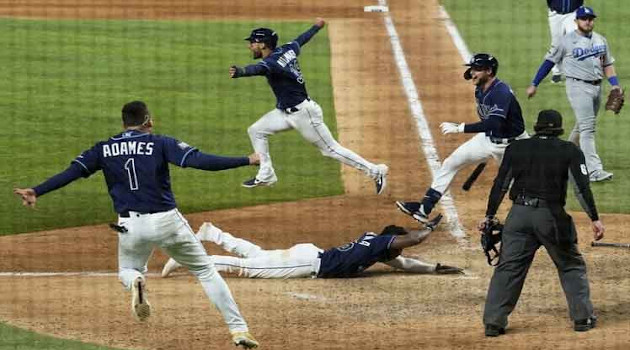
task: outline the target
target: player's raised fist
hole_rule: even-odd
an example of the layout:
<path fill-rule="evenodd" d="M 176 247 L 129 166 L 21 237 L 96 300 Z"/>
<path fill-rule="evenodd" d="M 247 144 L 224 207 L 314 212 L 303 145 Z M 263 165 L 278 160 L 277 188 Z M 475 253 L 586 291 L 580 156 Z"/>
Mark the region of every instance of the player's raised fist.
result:
<path fill-rule="evenodd" d="M 319 27 L 319 28 L 323 28 L 324 27 L 326 22 L 325 22 L 323 18 L 318 18 L 320 17 L 316 18 L 315 25 Z"/>
<path fill-rule="evenodd" d="M 23 189 L 17 188 L 15 188 L 14 191 L 15 194 L 21 197 L 23 205 L 31 207 L 35 207 L 36 199 L 37 196 L 35 192 L 32 188 Z"/>

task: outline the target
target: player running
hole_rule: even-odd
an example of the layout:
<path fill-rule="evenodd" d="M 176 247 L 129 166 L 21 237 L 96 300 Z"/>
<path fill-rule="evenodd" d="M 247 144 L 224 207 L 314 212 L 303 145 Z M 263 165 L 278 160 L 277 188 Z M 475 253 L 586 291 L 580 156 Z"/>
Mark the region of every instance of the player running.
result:
<path fill-rule="evenodd" d="M 339 247 L 323 250 L 312 244 L 298 244 L 286 250 L 265 250 L 250 242 L 227 233 L 209 223 L 204 223 L 197 234 L 200 240 L 215 243 L 225 250 L 238 256 L 211 256 L 218 271 L 251 278 L 342 278 L 357 277 L 366 269 L 379 262 L 404 271 L 414 273 L 463 274 L 463 269 L 439 264 L 432 264 L 401 255 L 403 249 L 419 244 L 426 239 L 439 223 L 441 215 L 427 223 L 424 230 L 407 232 L 404 228 L 392 225 L 385 227 L 381 233 L 366 232 L 355 241 L 343 245 Z M 181 265 L 171 258 L 163 268 L 162 277 L 167 277 L 170 273 Z"/>
<path fill-rule="evenodd" d="M 246 348 L 255 348 L 259 343 L 248 333 L 248 327 L 239 310 L 225 281 L 216 271 L 203 246 L 195 236 L 187 221 L 178 210 L 170 187 L 169 163 L 182 167 L 189 167 L 212 171 L 222 170 L 259 163 L 258 155 L 253 154 L 248 157 L 227 157 L 205 154 L 183 142 L 170 137 L 153 134 L 153 119 L 145 103 L 140 101 L 132 101 L 122 108 L 122 118 L 125 131 L 106 140 L 99 142 L 76 158 L 66 170 L 52 177 L 36 187 L 23 189 L 17 188 L 13 191 L 22 198 L 24 205 L 34 207 L 38 197 L 62 187 L 82 177 L 88 177 L 102 169 L 118 217 L 118 225 L 112 225 L 119 233 L 118 253 L 119 278 L 126 289 L 132 291 L 132 312 L 137 320 L 144 321 L 151 315 L 151 307 L 147 299 L 144 274 L 147 270 L 147 262 L 155 246 L 160 247 L 197 277 L 206 295 L 221 313 L 231 333 L 234 344 Z"/>
<path fill-rule="evenodd" d="M 401 211 L 419 221 L 424 223 L 436 204 L 450 185 L 454 177 L 459 170 L 467 165 L 484 162 L 493 157 L 500 164 L 504 151 L 508 144 L 515 140 L 529 137 L 525 131 L 525 126 L 520 105 L 510 87 L 496 77 L 499 64 L 497 59 L 490 54 L 480 53 L 472 57 L 464 74 L 465 80 L 471 80 L 476 87 L 475 92 L 477 111 L 481 121 L 471 124 L 446 122 L 439 125 L 443 134 L 462 133 L 476 133 L 476 135 L 456 149 L 443 163 L 421 202 L 407 202 L 397 201 L 396 205 Z"/>
<path fill-rule="evenodd" d="M 308 141 L 320 149 L 321 153 L 364 172 L 368 176 L 375 181 L 377 194 L 381 194 L 385 188 L 388 168 L 385 164 L 373 164 L 352 151 L 341 146 L 334 138 L 324 122 L 322 108 L 306 93 L 305 82 L 297 58 L 302 48 L 326 23 L 319 17 L 311 28 L 287 44 L 277 47 L 278 35 L 273 30 L 266 28 L 255 28 L 245 40 L 249 41 L 249 47 L 254 59 L 262 59 L 259 63 L 242 67 L 232 66 L 229 70 L 230 78 L 236 78 L 254 76 L 265 76 L 277 99 L 276 108 L 266 114 L 247 129 L 254 150 L 261 158 L 259 171 L 255 177 L 241 184 L 248 188 L 273 185 L 278 180 L 274 170 L 269 152 L 268 137 L 279 132 L 295 129 Z"/>

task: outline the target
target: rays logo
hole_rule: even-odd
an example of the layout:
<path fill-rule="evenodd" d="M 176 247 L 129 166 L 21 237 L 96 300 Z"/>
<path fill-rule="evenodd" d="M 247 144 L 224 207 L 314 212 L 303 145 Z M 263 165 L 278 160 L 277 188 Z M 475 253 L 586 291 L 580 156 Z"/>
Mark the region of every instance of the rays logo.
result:
<path fill-rule="evenodd" d="M 477 108 L 478 113 L 482 119 L 485 119 L 489 117 L 489 115 L 495 114 L 496 115 L 502 115 L 504 110 L 500 108 L 495 104 L 491 106 L 489 105 L 479 104 Z"/>
<path fill-rule="evenodd" d="M 590 57 L 594 57 L 600 56 L 606 53 L 606 45 L 602 44 L 603 45 L 595 45 L 591 48 L 579 48 L 577 47 L 573 49 L 572 53 L 574 58 L 578 60 L 578 61 L 582 61 Z"/>

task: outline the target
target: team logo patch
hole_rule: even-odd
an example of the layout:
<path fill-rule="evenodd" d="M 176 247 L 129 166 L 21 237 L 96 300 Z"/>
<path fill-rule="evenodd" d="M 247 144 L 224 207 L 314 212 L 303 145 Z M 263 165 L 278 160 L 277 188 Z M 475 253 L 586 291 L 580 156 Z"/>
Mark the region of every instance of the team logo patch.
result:
<path fill-rule="evenodd" d="M 580 164 L 580 168 L 583 175 L 588 175 L 588 172 L 585 164 Z"/>
<path fill-rule="evenodd" d="M 177 145 L 181 150 L 185 149 L 192 147 L 186 143 L 182 141 L 177 144 Z"/>

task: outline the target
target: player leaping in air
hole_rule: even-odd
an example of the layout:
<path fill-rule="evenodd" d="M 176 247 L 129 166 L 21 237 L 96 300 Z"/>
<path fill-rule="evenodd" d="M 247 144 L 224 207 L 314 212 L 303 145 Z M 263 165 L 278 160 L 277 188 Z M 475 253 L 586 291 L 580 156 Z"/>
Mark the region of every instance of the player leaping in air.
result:
<path fill-rule="evenodd" d="M 287 44 L 277 47 L 278 37 L 275 31 L 267 28 L 255 28 L 245 40 L 249 41 L 249 47 L 254 59 L 262 59 L 259 63 L 242 67 L 232 66 L 229 70 L 230 78 L 237 78 L 255 76 L 265 76 L 277 99 L 275 108 L 263 116 L 247 129 L 253 148 L 261 157 L 259 171 L 255 177 L 243 183 L 244 187 L 270 186 L 278 181 L 269 153 L 268 136 L 294 128 L 308 141 L 320 149 L 321 153 L 364 172 L 368 176 L 375 181 L 377 194 L 382 193 L 385 187 L 388 168 L 385 164 L 373 164 L 352 151 L 340 145 L 334 138 L 324 122 L 322 109 L 307 93 L 304 79 L 297 58 L 302 48 L 326 23 L 319 17 L 311 28 Z"/>
<path fill-rule="evenodd" d="M 498 60 L 490 54 L 480 53 L 472 57 L 464 74 L 465 80 L 471 80 L 476 87 L 475 92 L 478 114 L 481 120 L 473 124 L 444 122 L 440 126 L 442 134 L 461 133 L 476 133 L 473 137 L 456 149 L 443 163 L 421 202 L 396 202 L 397 207 L 406 214 L 421 222 L 426 222 L 431 212 L 451 183 L 457 172 L 462 168 L 471 164 L 486 162 L 489 158 L 493 158 L 500 163 L 507 145 L 514 140 L 528 137 L 525 127 L 520 106 L 510 87 L 496 77 L 498 66 Z"/>
<path fill-rule="evenodd" d="M 424 241 L 440 222 L 441 214 L 427 223 L 424 230 L 408 231 L 401 227 L 392 225 L 385 227 L 380 234 L 367 232 L 354 241 L 335 248 L 323 250 L 310 243 L 298 244 L 286 250 L 265 250 L 250 242 L 232 235 L 207 222 L 203 224 L 197 234 L 200 240 L 212 242 L 236 256 L 221 256 L 215 255 L 211 257 L 217 270 L 221 272 L 231 273 L 250 278 L 342 278 L 357 277 L 366 269 L 378 262 L 382 263 L 406 272 L 425 274 L 463 274 L 463 270 L 458 267 L 429 263 L 401 255 L 404 248 L 417 245 Z M 171 258 L 163 268 L 162 276 L 166 277 L 181 265 Z"/>

